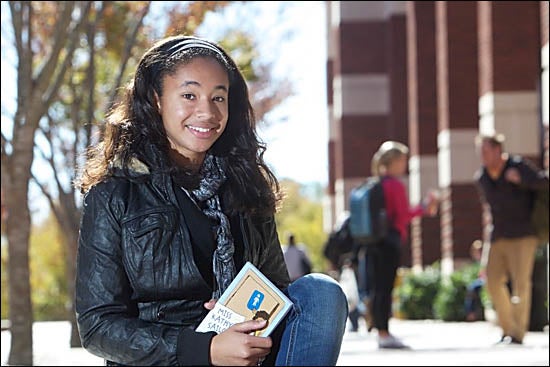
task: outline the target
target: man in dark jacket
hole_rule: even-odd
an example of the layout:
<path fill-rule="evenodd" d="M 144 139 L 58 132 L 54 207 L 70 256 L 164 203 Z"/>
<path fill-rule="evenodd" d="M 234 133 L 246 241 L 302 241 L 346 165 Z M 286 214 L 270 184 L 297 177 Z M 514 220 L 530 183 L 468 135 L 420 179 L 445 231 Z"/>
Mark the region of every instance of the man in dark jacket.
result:
<path fill-rule="evenodd" d="M 528 327 L 531 302 L 531 281 L 535 254 L 538 242 L 531 219 L 534 191 L 548 185 L 548 178 L 530 162 L 518 156 L 511 156 L 503 151 L 504 135 L 478 135 L 476 142 L 482 164 L 475 177 L 483 209 L 490 212 L 492 220 L 492 230 L 490 236 L 490 248 L 486 262 L 486 266 L 487 288 L 497 315 L 502 332 L 502 337 L 499 343 L 510 344 L 521 344 Z M 507 284 L 509 280 L 511 284 L 511 294 Z"/>

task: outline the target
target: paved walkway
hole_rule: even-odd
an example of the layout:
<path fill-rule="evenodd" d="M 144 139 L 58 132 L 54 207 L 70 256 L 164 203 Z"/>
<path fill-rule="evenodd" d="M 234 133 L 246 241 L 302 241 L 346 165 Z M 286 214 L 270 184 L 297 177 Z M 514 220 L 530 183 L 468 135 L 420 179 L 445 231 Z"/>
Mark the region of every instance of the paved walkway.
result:
<path fill-rule="evenodd" d="M 493 346 L 500 336 L 500 330 L 490 322 L 445 322 L 430 320 L 415 321 L 390 319 L 390 330 L 410 346 L 411 350 L 378 350 L 375 332 L 368 333 L 363 323 L 357 333 L 346 333 L 337 365 L 344 366 L 471 366 L 549 366 L 549 335 L 547 330 L 543 332 L 530 332 L 526 335 L 523 346 Z M 69 322 L 38 322 L 34 324 L 34 366 L 103 366 L 103 360 L 90 354 L 82 348 L 69 348 Z M 1 331 L 1 358 L 2 366 L 6 366 L 10 342 L 10 331 Z"/>
<path fill-rule="evenodd" d="M 524 339 L 524 345 L 504 346 L 495 346 L 501 335 L 500 329 L 491 322 L 445 322 L 433 320 L 421 320 L 417 321 L 390 319 L 390 331 L 406 344 L 410 346 L 410 350 L 390 350 L 378 349 L 376 332 L 367 333 L 365 326 L 360 324 L 359 333 L 346 333 L 337 365 L 344 366 L 549 366 L 549 335 L 548 330 L 537 332 L 529 332 Z"/>

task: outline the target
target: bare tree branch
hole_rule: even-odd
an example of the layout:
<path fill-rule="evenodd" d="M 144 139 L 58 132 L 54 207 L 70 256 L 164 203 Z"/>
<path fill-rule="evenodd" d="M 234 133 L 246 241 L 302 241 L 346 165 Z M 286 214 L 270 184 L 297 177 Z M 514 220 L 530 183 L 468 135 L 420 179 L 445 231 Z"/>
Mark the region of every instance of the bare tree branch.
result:
<path fill-rule="evenodd" d="M 45 98 L 46 102 L 45 105 L 50 105 L 54 99 L 56 95 L 58 90 L 64 79 L 66 71 L 71 62 L 72 56 L 77 45 L 82 29 L 86 23 L 87 18 L 91 8 L 92 2 L 86 2 L 86 5 L 83 10 L 80 19 L 71 31 L 70 29 L 71 35 L 67 49 L 67 54 L 61 65 L 53 83 L 50 84 L 51 86 L 47 92 L 45 92 Z"/>
<path fill-rule="evenodd" d="M 150 5 L 150 0 L 145 7 L 140 11 L 139 16 L 137 20 L 128 34 L 125 41 L 125 47 L 121 57 L 121 66 L 118 74 L 108 102 L 106 112 L 110 111 L 110 110 L 115 102 L 119 89 L 122 83 L 122 79 L 129 59 L 131 56 L 131 48 L 135 45 L 137 36 L 140 29 L 143 23 L 143 20 L 149 11 Z"/>
<path fill-rule="evenodd" d="M 66 45 L 66 41 L 67 35 L 71 35 L 69 25 L 72 20 L 72 14 L 76 3 L 72 1 L 67 1 L 65 2 L 58 2 L 58 6 L 62 6 L 62 10 L 55 24 L 55 28 L 52 36 L 53 44 L 51 49 L 50 56 L 46 61 L 42 68 L 38 73 L 36 77 L 36 84 L 37 92 L 41 94 L 47 87 L 50 83 L 50 79 L 58 65 L 58 61 L 60 57 L 60 54 Z M 75 37 L 76 33 L 72 32 L 72 37 Z"/>

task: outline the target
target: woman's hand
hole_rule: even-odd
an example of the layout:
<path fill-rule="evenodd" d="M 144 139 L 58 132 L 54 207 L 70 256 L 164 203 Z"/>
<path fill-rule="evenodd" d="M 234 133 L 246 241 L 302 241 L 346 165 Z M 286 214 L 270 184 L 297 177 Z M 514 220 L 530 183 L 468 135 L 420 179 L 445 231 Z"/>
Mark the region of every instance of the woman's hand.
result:
<path fill-rule="evenodd" d="M 270 353 L 272 345 L 272 341 L 270 337 L 264 337 L 249 335 L 255 331 L 263 328 L 267 325 L 265 320 L 249 320 L 234 325 L 223 332 L 213 337 L 210 347 L 210 361 L 213 365 L 240 366 L 256 366 Z"/>
<path fill-rule="evenodd" d="M 212 299 L 204 303 L 204 307 L 208 310 L 212 310 L 214 307 L 217 301 L 216 299 Z"/>
<path fill-rule="evenodd" d="M 437 215 L 440 200 L 439 195 L 439 193 L 435 190 L 430 190 L 424 199 L 424 205 L 425 211 L 428 215 L 433 216 Z"/>

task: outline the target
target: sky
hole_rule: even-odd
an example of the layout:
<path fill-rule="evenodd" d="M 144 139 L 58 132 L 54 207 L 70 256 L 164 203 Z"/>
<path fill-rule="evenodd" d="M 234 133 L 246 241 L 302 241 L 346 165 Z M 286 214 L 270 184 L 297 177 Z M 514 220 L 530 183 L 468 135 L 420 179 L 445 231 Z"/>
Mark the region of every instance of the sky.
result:
<path fill-rule="evenodd" d="M 266 160 L 273 166 L 277 175 L 281 177 L 288 177 L 302 183 L 315 182 L 326 184 L 328 180 L 328 116 L 326 90 L 326 51 L 325 6 L 323 2 L 294 2 L 299 4 L 291 9 L 287 24 L 295 29 L 294 39 L 285 44 L 279 56 L 278 65 L 282 71 L 288 72 L 297 94 L 291 98 L 274 113 L 282 112 L 288 116 L 284 122 L 274 123 L 263 134 L 267 144 Z"/>
<path fill-rule="evenodd" d="M 239 3 L 230 7 L 220 14 L 213 14 L 207 18 L 198 32 L 200 36 L 219 38 L 224 28 L 234 26 L 251 32 L 256 40 L 261 58 L 273 62 L 275 76 L 286 76 L 293 85 L 295 93 L 269 114 L 270 124 L 260 125 L 259 134 L 268 146 L 264 157 L 279 179 L 289 178 L 302 183 L 320 183 L 324 185 L 328 182 L 328 117 L 326 91 L 326 45 L 325 4 L 321 1 L 306 2 L 302 1 L 267 2 L 266 1 Z"/>

